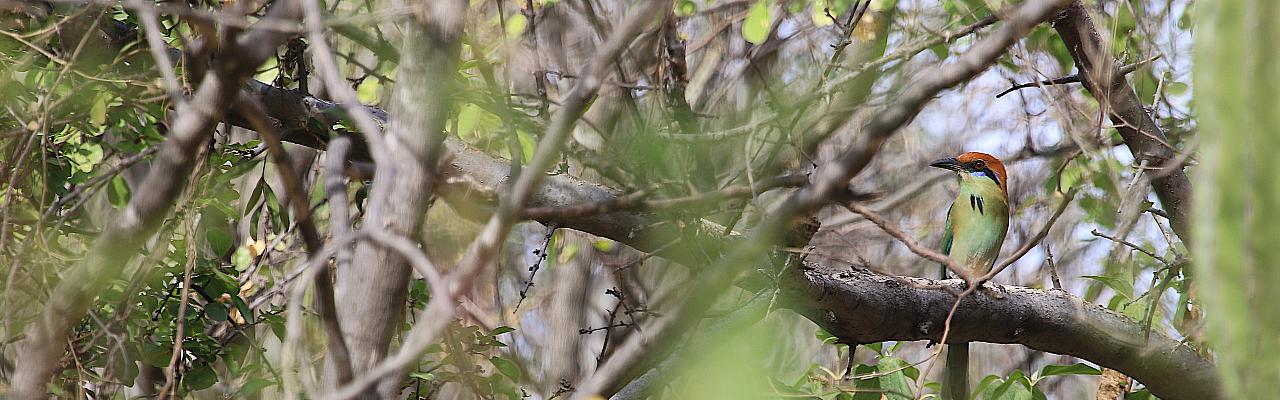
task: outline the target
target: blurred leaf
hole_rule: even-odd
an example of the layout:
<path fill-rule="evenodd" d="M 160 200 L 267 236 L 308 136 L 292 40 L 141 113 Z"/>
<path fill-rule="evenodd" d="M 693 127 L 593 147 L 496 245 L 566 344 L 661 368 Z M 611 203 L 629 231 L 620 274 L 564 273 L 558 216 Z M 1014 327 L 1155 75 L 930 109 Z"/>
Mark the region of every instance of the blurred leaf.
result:
<path fill-rule="evenodd" d="M 765 0 L 757 0 L 748 11 L 748 13 L 743 23 L 741 33 L 743 38 L 750 43 L 758 45 L 764 42 L 768 37 L 771 26 L 771 18 L 769 14 L 768 5 Z"/>
<path fill-rule="evenodd" d="M 677 16 L 682 17 L 687 17 L 691 16 L 697 12 L 697 4 L 690 0 L 678 0 L 675 8 L 675 12 Z"/>
<path fill-rule="evenodd" d="M 254 321 L 253 316 L 253 311 L 248 306 L 246 302 L 238 295 L 232 295 L 232 304 L 243 319 L 243 321 L 236 321 L 237 323 L 241 324 Z"/>
<path fill-rule="evenodd" d="M 254 259 L 248 248 L 248 242 L 246 244 L 238 247 L 231 258 L 232 264 L 237 272 L 245 272 L 252 264 Z"/>
<path fill-rule="evenodd" d="M 92 125 L 99 127 L 103 126 L 106 122 L 108 106 L 111 96 L 109 92 L 104 91 L 102 92 L 98 92 L 94 99 L 89 115 L 89 120 Z"/>
<path fill-rule="evenodd" d="M 914 398 L 914 392 L 912 391 L 910 382 L 905 373 L 905 369 L 908 368 L 908 363 L 900 359 L 892 357 L 884 357 L 879 360 L 877 367 L 878 372 L 883 375 L 878 378 L 880 388 L 885 391 L 884 395 L 887 400 L 909 400 Z"/>
<path fill-rule="evenodd" d="M 216 255 L 223 256 L 232 250 L 234 243 L 234 238 L 226 230 L 215 228 L 211 228 L 206 231 L 206 237 L 211 249 Z"/>
<path fill-rule="evenodd" d="M 520 375 L 519 367 L 512 361 L 499 357 L 490 357 L 490 361 L 498 371 L 512 380 L 518 382 Z"/>
<path fill-rule="evenodd" d="M 1132 290 L 1132 286 L 1123 280 L 1114 277 L 1091 275 L 1086 275 L 1081 277 L 1098 281 L 1104 284 L 1118 293 L 1131 297 L 1130 294 Z"/>
<path fill-rule="evenodd" d="M 109 203 L 114 207 L 121 209 L 127 206 L 128 201 L 131 198 L 131 194 L 127 184 L 122 175 L 116 175 L 111 180 L 107 187 L 107 195 Z"/>
<path fill-rule="evenodd" d="M 238 389 L 237 394 L 246 397 L 252 397 L 264 388 L 269 386 L 276 385 L 276 382 L 270 380 L 259 378 L 251 378 Z"/>
<path fill-rule="evenodd" d="M 228 320 L 228 309 L 225 305 L 217 303 L 210 303 L 205 306 L 204 311 L 205 316 L 211 320 L 220 322 Z"/>
<path fill-rule="evenodd" d="M 182 382 L 186 388 L 190 391 L 202 390 L 210 387 L 217 382 L 217 377 L 215 371 L 208 365 L 203 363 L 199 363 L 184 374 L 182 378 Z"/>
<path fill-rule="evenodd" d="M 523 131 L 517 130 L 517 139 L 520 145 L 524 161 L 533 159 L 537 144 L 535 140 L 528 134 Z"/>
<path fill-rule="evenodd" d="M 514 38 L 523 34 L 528 24 L 527 18 L 522 14 L 514 14 L 507 19 L 505 29 L 506 34 L 510 37 Z"/>

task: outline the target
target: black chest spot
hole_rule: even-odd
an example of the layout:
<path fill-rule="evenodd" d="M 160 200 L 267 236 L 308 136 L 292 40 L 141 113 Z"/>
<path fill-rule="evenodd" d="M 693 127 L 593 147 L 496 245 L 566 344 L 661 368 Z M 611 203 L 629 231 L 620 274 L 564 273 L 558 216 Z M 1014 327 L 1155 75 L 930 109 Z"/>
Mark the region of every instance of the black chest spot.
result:
<path fill-rule="evenodd" d="M 978 211 L 981 215 L 985 215 L 983 198 L 979 196 L 971 194 L 970 197 L 970 201 L 971 209 Z"/>

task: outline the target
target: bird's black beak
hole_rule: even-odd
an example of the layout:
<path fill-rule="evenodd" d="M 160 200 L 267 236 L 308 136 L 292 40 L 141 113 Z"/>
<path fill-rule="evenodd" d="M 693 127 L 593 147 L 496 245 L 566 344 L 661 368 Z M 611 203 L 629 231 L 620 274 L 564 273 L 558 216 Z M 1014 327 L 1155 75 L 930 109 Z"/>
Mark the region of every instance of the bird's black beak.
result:
<path fill-rule="evenodd" d="M 958 160 L 954 158 L 945 158 L 932 161 L 929 165 L 931 167 L 946 169 L 956 171 L 960 171 L 962 167 Z"/>

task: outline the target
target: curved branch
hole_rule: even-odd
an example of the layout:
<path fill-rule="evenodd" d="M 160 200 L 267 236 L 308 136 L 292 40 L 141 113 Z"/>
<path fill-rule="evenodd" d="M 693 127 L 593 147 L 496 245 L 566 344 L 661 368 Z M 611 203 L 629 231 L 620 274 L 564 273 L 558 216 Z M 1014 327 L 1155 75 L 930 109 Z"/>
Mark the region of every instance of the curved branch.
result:
<path fill-rule="evenodd" d="M 1088 12 L 1079 0 L 1072 2 L 1054 22 L 1054 26 L 1081 71 L 1079 75 L 1089 92 L 1105 106 L 1112 122 L 1135 158 L 1135 165 L 1145 161 L 1147 165 L 1160 167 L 1161 171 L 1151 175 L 1151 183 L 1154 191 L 1169 215 L 1170 224 L 1177 235 L 1184 243 L 1190 243 L 1189 220 L 1192 186 L 1183 169 L 1181 158 L 1175 152 L 1161 128 L 1157 124 L 1125 77 L 1123 68 L 1115 66 L 1115 60 L 1104 45 Z"/>
<path fill-rule="evenodd" d="M 1014 286 L 994 285 L 994 291 L 978 290 L 961 301 L 953 319 L 947 341 L 951 343 L 974 342 L 1020 344 L 1032 349 L 1078 357 L 1122 372 L 1141 382 L 1154 394 L 1163 399 L 1220 399 L 1220 385 L 1212 365 L 1189 347 L 1160 333 L 1147 334 L 1143 324 L 1061 290 L 1046 291 Z M 806 261 L 805 270 L 793 276 L 785 291 L 792 295 L 795 309 L 837 337 L 853 343 L 871 343 L 894 340 L 938 340 L 942 337 L 943 323 L 955 299 L 952 294 L 935 288 L 942 284 L 961 289 L 962 281 L 883 276 L 859 268 L 832 273 L 827 268 Z"/>

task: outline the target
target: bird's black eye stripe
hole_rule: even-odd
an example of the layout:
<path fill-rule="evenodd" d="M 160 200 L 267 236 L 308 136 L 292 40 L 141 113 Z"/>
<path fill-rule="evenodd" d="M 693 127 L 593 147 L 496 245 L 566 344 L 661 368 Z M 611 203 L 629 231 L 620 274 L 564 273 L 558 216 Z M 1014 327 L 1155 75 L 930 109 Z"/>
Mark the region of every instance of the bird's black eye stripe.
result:
<path fill-rule="evenodd" d="M 992 169 L 986 166 L 982 160 L 976 160 L 968 164 L 970 169 L 975 172 L 980 172 L 990 178 L 994 181 L 999 185 L 1000 183 L 999 179 Z"/>

